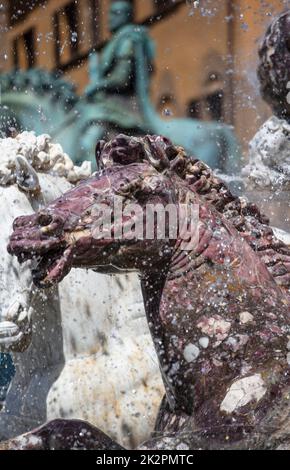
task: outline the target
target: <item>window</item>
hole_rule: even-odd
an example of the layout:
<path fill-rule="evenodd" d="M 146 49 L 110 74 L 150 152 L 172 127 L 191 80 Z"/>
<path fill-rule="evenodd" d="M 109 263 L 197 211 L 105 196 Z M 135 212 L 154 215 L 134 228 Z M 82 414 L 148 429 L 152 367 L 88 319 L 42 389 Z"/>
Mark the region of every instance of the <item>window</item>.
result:
<path fill-rule="evenodd" d="M 154 11 L 156 13 L 162 12 L 168 9 L 173 6 L 175 2 L 171 0 L 152 0 Z"/>
<path fill-rule="evenodd" d="M 213 71 L 209 73 L 207 78 L 205 82 L 205 107 L 208 118 L 212 120 L 221 121 L 223 118 L 223 108 L 224 100 L 223 83 L 222 74 L 217 71 Z"/>
<path fill-rule="evenodd" d="M 174 95 L 170 94 L 164 94 L 160 97 L 158 105 L 158 111 L 165 117 L 171 117 L 177 114 L 178 110 L 178 106 L 175 98 Z"/>
<path fill-rule="evenodd" d="M 187 116 L 193 119 L 201 119 L 202 117 L 202 102 L 203 101 L 195 99 L 197 100 L 191 100 L 188 105 L 187 114 Z"/>
<path fill-rule="evenodd" d="M 68 70 L 85 59 L 90 51 L 98 47 L 100 40 L 100 8 L 101 2 L 98 0 L 75 0 L 70 2 L 63 7 L 55 11 L 52 21 L 55 41 L 54 51 L 56 68 L 63 70 Z"/>
<path fill-rule="evenodd" d="M 90 34 L 91 38 L 90 37 L 91 43 L 91 47 L 95 47 L 98 45 L 100 32 L 99 29 L 99 24 L 100 6 L 100 2 L 97 0 L 88 0 L 88 6 L 86 10 L 89 16 L 90 14 L 91 35 Z"/>
<path fill-rule="evenodd" d="M 209 94 L 206 98 L 207 105 L 207 109 L 212 120 L 221 121 L 223 118 L 223 108 L 224 94 L 222 90 L 217 90 L 216 92 Z"/>
<path fill-rule="evenodd" d="M 18 37 L 13 41 L 13 48 L 14 64 L 15 68 L 20 68 L 27 69 L 35 66 L 36 61 L 35 58 L 35 32 L 34 28 L 31 28 Z"/>
<path fill-rule="evenodd" d="M 53 23 L 55 38 L 55 54 L 56 64 L 59 65 L 68 62 L 77 55 L 79 48 L 79 27 L 78 22 L 79 14 L 77 1 L 72 1 L 54 14 L 53 19 Z"/>
<path fill-rule="evenodd" d="M 223 83 L 222 74 L 217 72 L 212 72 L 208 74 L 204 84 L 203 92 L 200 98 L 191 100 L 188 105 L 187 116 L 195 119 L 219 121 L 220 122 L 224 120 L 224 98 Z"/>

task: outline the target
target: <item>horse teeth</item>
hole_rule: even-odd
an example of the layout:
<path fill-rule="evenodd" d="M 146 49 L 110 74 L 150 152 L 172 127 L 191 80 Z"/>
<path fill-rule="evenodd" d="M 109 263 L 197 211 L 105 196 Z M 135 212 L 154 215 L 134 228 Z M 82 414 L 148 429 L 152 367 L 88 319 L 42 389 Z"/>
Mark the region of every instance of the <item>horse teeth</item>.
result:
<path fill-rule="evenodd" d="M 0 323 L 0 338 L 4 338 L 8 336 L 14 336 L 19 333 L 19 328 L 15 323 L 7 321 L 4 321 Z"/>

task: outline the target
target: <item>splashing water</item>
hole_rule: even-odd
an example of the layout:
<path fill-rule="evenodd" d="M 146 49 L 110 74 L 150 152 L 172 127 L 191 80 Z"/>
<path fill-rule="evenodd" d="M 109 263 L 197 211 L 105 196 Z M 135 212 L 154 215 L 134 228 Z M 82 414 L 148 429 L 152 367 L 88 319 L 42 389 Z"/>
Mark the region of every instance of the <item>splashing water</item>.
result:
<path fill-rule="evenodd" d="M 213 4 L 216 3 L 211 1 L 213 0 L 186 0 L 187 5 L 190 7 L 189 17 L 194 15 L 196 10 L 199 9 L 200 11 L 201 16 L 207 17 L 211 17 L 215 16 L 218 10 L 218 8 Z"/>
<path fill-rule="evenodd" d="M 200 0 L 186 0 L 187 5 L 191 8 L 190 9 L 189 16 L 193 16 L 195 12 L 196 9 L 199 8 L 200 4 Z"/>

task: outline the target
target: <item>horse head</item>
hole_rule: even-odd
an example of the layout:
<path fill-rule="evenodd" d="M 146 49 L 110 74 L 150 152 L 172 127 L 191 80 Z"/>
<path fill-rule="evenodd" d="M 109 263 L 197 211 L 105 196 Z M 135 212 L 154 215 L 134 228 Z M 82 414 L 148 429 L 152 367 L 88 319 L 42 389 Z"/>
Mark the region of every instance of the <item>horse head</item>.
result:
<path fill-rule="evenodd" d="M 70 187 L 69 182 L 75 182 L 80 179 L 83 169 L 87 177 L 91 173 L 89 167 L 76 167 L 59 145 L 52 144 L 49 135 L 36 136 L 33 132 L 18 133 L 14 138 L 0 139 L 0 145 L 2 157 L 0 167 L 0 191 L 3 202 L 3 209 L 1 215 L 3 223 L 3 228 L 1 234 L 1 242 L 5 244 L 9 237 L 11 224 L 16 216 L 25 213 L 29 213 L 34 209 L 42 207 L 44 200 L 53 200 L 62 192 Z M 20 267 L 9 255 L 4 252 L 1 264 L 1 282 L 2 288 L 0 318 L 0 350 L 17 352 L 26 350 L 31 343 L 32 327 L 32 318 L 36 303 L 41 304 L 40 297 L 32 282 L 31 272 L 27 263 Z M 55 185 L 51 184 L 53 178 Z M 42 291 L 41 298 L 45 295 Z"/>
<path fill-rule="evenodd" d="M 174 146 L 165 138 L 154 136 L 132 138 L 121 135 L 108 143 L 99 142 L 96 149 L 98 172 L 34 215 L 16 219 L 8 248 L 10 253 L 18 256 L 20 262 L 33 258 L 38 258 L 33 274 L 34 282 L 42 288 L 58 282 L 74 267 L 90 268 L 105 273 L 136 270 L 140 273 L 144 302 L 148 321 L 157 351 L 171 411 L 175 413 L 174 426 L 187 426 L 189 431 L 196 427 L 218 440 L 221 427 L 225 429 L 230 440 L 239 440 L 245 431 L 250 432 L 253 426 L 259 425 L 269 406 L 273 407 L 279 398 L 273 384 L 279 382 L 280 390 L 288 384 L 288 366 L 289 299 L 276 284 L 265 264 L 250 246 L 251 236 L 241 236 L 233 224 L 215 208 L 215 202 L 210 202 L 197 193 L 201 186 L 207 195 L 207 179 L 195 180 L 202 164 L 187 156 L 182 148 Z M 170 207 L 177 217 L 170 220 L 170 211 L 158 220 L 156 213 Z M 224 205 L 229 202 L 222 184 L 216 188 L 215 197 L 220 189 Z M 237 388 L 242 398 L 237 400 L 234 392 Z M 169 420 L 164 429 L 173 430 Z M 252 395 L 251 387 L 257 391 Z"/>
<path fill-rule="evenodd" d="M 176 240 L 168 237 L 161 238 L 157 236 L 157 228 L 153 226 L 153 235 L 150 239 L 146 238 L 146 206 L 154 207 L 158 206 L 177 205 L 179 197 L 175 181 L 176 177 L 171 168 L 182 161 L 177 149 L 166 139 L 156 137 L 130 138 L 120 135 L 109 143 L 100 142 L 97 146 L 96 153 L 99 172 L 35 214 L 17 218 L 14 223 L 14 231 L 9 242 L 9 252 L 18 256 L 20 262 L 33 258 L 39 258 L 38 263 L 33 272 L 34 281 L 38 286 L 45 287 L 61 280 L 72 267 L 92 268 L 102 272 L 157 270 L 172 251 Z M 109 226 L 104 227 L 104 214 L 107 208 L 110 214 Z M 139 226 L 138 235 L 132 228 L 134 224 Z"/>

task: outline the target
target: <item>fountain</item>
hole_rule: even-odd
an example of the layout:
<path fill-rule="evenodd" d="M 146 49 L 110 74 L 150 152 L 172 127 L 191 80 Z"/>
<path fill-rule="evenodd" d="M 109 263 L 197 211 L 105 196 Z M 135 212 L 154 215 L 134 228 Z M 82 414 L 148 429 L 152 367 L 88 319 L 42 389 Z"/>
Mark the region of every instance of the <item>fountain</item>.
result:
<path fill-rule="evenodd" d="M 22 262 L 37 256 L 38 263 L 33 272 L 34 283 L 41 289 L 57 284 L 74 268 L 90 268 L 101 273 L 139 272 L 146 314 L 161 368 L 166 394 L 160 408 L 153 436 L 138 449 L 276 449 L 289 446 L 289 396 L 290 384 L 289 367 L 290 361 L 289 284 L 290 251 L 288 247 L 276 238 L 266 219 L 255 205 L 233 195 L 205 164 L 187 155 L 184 150 L 163 137 L 151 136 L 132 138 L 121 135 L 107 143 L 99 142 L 96 153 L 100 171 L 36 213 L 16 219 L 7 250 Z M 3 443 L 2 448 L 70 449 L 75 448 L 113 449 L 117 445 L 95 427 L 82 422 L 56 420 L 19 438 Z M 170 202 L 180 216 L 177 232 L 166 231 L 166 235 L 159 234 L 153 213 L 153 237 L 149 239 L 137 233 L 133 227 L 150 225 L 149 206 L 167 207 Z M 124 213 L 110 220 L 109 229 L 98 232 L 97 227 L 105 223 L 99 213 L 104 204 L 114 212 L 115 198 L 121 199 Z M 199 220 L 193 212 L 184 213 L 180 208 L 185 202 L 198 207 Z M 194 228 L 190 235 L 182 229 L 185 221 Z M 200 236 L 194 238 L 197 228 Z M 281 274 L 281 266 L 287 269 Z"/>
<path fill-rule="evenodd" d="M 254 203 L 233 194 L 224 182 L 203 162 L 187 154 L 185 149 L 174 144 L 165 137 L 153 135 L 131 137 L 121 134 L 108 141 L 99 140 L 96 150 L 98 172 L 53 201 L 43 206 L 34 215 L 17 217 L 7 250 L 22 263 L 38 258 L 31 275 L 34 283 L 39 289 L 52 289 L 80 268 L 90 269 L 102 275 L 133 271 L 139 273 L 146 315 L 158 358 L 166 394 L 161 403 L 153 434 L 141 444 L 134 446 L 140 450 L 233 449 L 289 449 L 290 335 L 289 311 L 290 307 L 290 249 L 271 228 L 269 221 L 280 229 L 288 230 L 290 161 L 288 154 L 288 75 L 290 54 L 287 35 L 290 13 L 284 13 L 270 26 L 260 52 L 261 62 L 259 72 L 263 96 L 272 106 L 275 115 L 264 124 L 251 143 L 249 164 L 243 169 L 241 181 L 246 181 L 248 194 L 264 206 L 266 217 Z M 90 423 L 58 418 L 22 436 L 0 443 L 0 449 L 122 449 L 121 445 Z M 147 206 L 174 206 L 178 215 L 183 214 L 180 208 L 183 204 L 198 206 L 198 219 L 191 213 L 184 217 L 199 235 L 192 246 L 179 230 L 172 236 L 170 224 L 166 225 L 166 235 L 158 236 L 157 218 L 153 217 L 153 238 L 137 235 L 136 226 L 148 221 Z M 121 199 L 121 218 L 111 219 L 108 230 L 98 232 L 100 213 L 98 207 L 108 207 L 114 212 L 115 198 Z M 100 82 L 87 91 L 88 96 L 103 91 Z M 130 205 L 138 206 L 141 212 L 130 212 Z M 120 1 L 123 6 L 129 3 Z"/>

